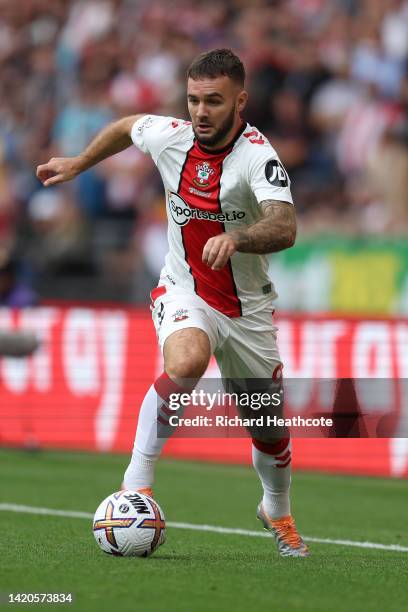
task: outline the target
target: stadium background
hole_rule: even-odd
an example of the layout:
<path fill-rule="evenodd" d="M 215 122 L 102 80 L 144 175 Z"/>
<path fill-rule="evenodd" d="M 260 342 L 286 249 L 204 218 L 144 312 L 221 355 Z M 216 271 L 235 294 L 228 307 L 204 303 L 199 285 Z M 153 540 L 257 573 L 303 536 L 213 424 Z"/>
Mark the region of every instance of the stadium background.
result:
<path fill-rule="evenodd" d="M 290 174 L 299 218 L 299 238 L 295 249 L 271 256 L 271 274 L 278 287 L 282 353 L 288 376 L 311 378 L 341 376 L 407 378 L 408 298 L 408 117 L 408 3 L 403 0 L 319 0 L 195 2 L 93 0 L 0 0 L 0 303 L 2 328 L 34 328 L 45 340 L 39 353 L 28 361 L 0 360 L 0 444 L 35 448 L 39 446 L 124 451 L 131 449 L 138 404 L 161 364 L 148 314 L 148 293 L 156 281 L 166 249 L 165 207 L 160 179 L 150 160 L 133 147 L 81 175 L 72 183 L 45 191 L 35 177 L 35 167 L 52 157 L 77 155 L 101 127 L 119 117 L 142 111 L 186 117 L 184 79 L 187 66 L 199 51 L 225 45 L 237 51 L 247 67 L 250 103 L 245 116 L 270 138 Z M 371 406 L 367 410 L 395 418 L 395 440 L 296 440 L 295 467 L 395 476 L 408 476 L 408 448 L 403 427 L 404 406 L 394 402 L 391 407 Z M 178 456 L 226 461 L 249 462 L 248 441 L 171 440 L 166 452 Z"/>

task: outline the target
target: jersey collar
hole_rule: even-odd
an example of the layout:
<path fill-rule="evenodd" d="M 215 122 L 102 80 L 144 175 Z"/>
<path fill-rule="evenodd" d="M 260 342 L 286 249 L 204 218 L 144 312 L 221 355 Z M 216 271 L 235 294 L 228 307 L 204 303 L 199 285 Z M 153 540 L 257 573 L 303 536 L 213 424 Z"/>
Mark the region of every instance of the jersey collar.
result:
<path fill-rule="evenodd" d="M 244 121 L 242 121 L 242 124 L 233 138 L 227 145 L 219 149 L 212 149 L 210 150 L 203 146 L 198 142 L 196 138 L 194 139 L 198 148 L 203 152 L 208 155 L 218 155 L 226 152 L 232 149 L 236 142 L 242 134 L 247 127 L 247 123 Z"/>

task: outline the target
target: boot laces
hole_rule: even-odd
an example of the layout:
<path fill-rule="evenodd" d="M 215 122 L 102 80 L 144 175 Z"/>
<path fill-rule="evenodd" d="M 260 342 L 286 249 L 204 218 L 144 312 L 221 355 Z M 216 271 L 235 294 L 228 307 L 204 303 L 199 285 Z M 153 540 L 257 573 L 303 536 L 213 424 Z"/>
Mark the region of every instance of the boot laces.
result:
<path fill-rule="evenodd" d="M 286 544 L 290 546 L 295 548 L 299 548 L 303 543 L 301 538 L 298 532 L 293 518 L 289 515 L 276 520 L 271 520 L 271 523 L 277 534 L 280 539 Z"/>

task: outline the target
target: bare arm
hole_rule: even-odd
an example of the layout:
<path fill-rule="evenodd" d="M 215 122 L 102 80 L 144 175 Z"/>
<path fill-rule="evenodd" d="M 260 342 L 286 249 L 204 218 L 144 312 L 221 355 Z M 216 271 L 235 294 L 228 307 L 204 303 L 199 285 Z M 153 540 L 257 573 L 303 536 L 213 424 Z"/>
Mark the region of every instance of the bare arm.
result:
<path fill-rule="evenodd" d="M 70 180 L 82 172 L 93 166 L 99 162 L 127 148 L 132 144 L 131 135 L 131 130 L 135 121 L 144 116 L 140 114 L 126 117 L 108 125 L 100 132 L 82 153 L 75 157 L 69 158 L 52 158 L 48 163 L 37 166 L 37 176 L 43 183 L 45 187 Z"/>
<path fill-rule="evenodd" d="M 205 263 L 214 270 L 220 270 L 226 265 L 230 257 L 236 252 L 241 252 L 259 254 L 265 254 L 280 251 L 293 246 L 296 236 L 296 219 L 294 206 L 286 202 L 271 200 L 266 200 L 261 203 L 263 217 L 255 223 L 245 228 L 239 229 L 210 238 L 204 247 L 202 258 Z"/>
<path fill-rule="evenodd" d="M 230 236 L 235 240 L 237 252 L 264 254 L 281 251 L 294 245 L 296 237 L 296 222 L 295 209 L 292 204 L 284 202 L 272 200 L 266 200 L 261 203 L 263 213 L 263 217 L 258 221 L 245 229 L 241 229 L 230 232 Z"/>

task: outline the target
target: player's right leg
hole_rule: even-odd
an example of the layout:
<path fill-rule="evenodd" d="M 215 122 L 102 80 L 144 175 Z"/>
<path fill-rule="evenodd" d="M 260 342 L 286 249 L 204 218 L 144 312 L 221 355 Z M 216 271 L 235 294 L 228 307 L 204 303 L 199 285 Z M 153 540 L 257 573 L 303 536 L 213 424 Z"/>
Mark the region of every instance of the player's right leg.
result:
<path fill-rule="evenodd" d="M 198 296 L 182 294 L 170 291 L 154 302 L 153 318 L 164 358 L 164 371 L 149 389 L 141 405 L 132 457 L 124 477 L 124 486 L 128 489 L 144 489 L 148 495 L 153 485 L 155 465 L 165 443 L 173 430 L 167 425 L 171 412 L 168 406 L 169 396 L 173 393 L 190 392 L 206 370 L 216 342 L 217 331 L 214 323 L 208 316 L 203 302 Z"/>

